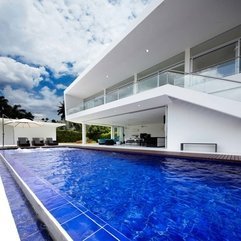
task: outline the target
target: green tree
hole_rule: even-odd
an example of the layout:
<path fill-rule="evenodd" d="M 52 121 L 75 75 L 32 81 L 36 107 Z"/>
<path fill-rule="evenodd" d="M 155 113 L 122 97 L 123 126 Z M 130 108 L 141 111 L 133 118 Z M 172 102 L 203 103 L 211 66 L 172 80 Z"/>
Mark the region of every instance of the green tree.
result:
<path fill-rule="evenodd" d="M 91 126 L 87 126 L 87 131 L 86 135 L 88 138 L 93 140 L 96 141 L 104 134 L 106 134 L 110 133 L 110 127 L 97 126 L 95 125 L 89 125 Z"/>
<path fill-rule="evenodd" d="M 60 115 L 61 120 L 65 120 L 65 106 L 64 101 L 62 102 L 60 102 L 58 108 L 57 112 L 58 114 L 59 115 Z"/>
<path fill-rule="evenodd" d="M 4 96 L 0 96 L 0 114 L 2 117 L 2 113 L 3 114 L 10 118 L 14 119 L 18 119 L 25 118 L 33 120 L 34 118 L 34 117 L 31 112 L 27 112 L 26 110 L 21 108 L 21 105 L 15 105 L 11 106 L 8 102 L 8 101 Z"/>

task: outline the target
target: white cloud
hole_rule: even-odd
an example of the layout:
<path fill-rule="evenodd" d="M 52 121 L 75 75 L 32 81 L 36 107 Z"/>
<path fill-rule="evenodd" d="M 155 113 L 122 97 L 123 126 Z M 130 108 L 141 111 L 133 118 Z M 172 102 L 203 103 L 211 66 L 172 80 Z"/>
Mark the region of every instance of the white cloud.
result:
<path fill-rule="evenodd" d="M 7 57 L 0 57 L 0 83 L 3 84 L 16 84 L 30 88 L 37 86 L 42 79 L 42 76 L 47 76 L 48 74 L 45 69 L 44 67 L 36 68 L 38 67 L 32 67 L 26 64 L 23 64 L 12 59 Z"/>
<path fill-rule="evenodd" d="M 62 89 L 63 90 L 67 88 L 68 87 L 62 84 L 57 84 L 56 87 L 58 89 Z"/>
<path fill-rule="evenodd" d="M 118 38 L 121 32 L 123 32 L 134 18 L 142 11 L 146 4 L 153 0 L 108 0 L 110 1 L 98 0 L 85 1 L 81 0 L 41 0 L 37 1 L 33 0 L 23 0 L 19 1 L 13 0 L 0 0 L 0 27 L 1 31 L 0 46 L 0 55 L 10 56 L 20 56 L 25 62 L 42 66 L 48 66 L 58 77 L 62 73 L 68 73 L 75 74 L 80 72 L 97 57 L 103 49 L 112 41 Z M 73 63 L 70 69 L 68 63 Z"/>
<path fill-rule="evenodd" d="M 24 91 L 26 90 L 20 89 L 14 89 L 10 86 L 6 86 L 2 91 L 3 95 L 8 97 L 9 103 L 13 105 L 14 104 L 20 104 L 24 109 L 33 113 L 37 116 L 42 115 L 40 116 L 47 117 L 50 119 L 60 119 L 57 115 L 57 111 L 59 104 L 59 103 L 63 101 L 62 97 L 57 96 L 56 94 L 56 90 L 51 90 L 47 87 L 43 87 L 39 92 L 40 93 L 28 92 Z"/>

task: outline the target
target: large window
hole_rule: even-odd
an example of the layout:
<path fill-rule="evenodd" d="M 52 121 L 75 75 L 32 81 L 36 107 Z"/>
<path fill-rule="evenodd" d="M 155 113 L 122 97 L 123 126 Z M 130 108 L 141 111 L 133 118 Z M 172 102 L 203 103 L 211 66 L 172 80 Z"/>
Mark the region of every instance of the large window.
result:
<path fill-rule="evenodd" d="M 237 41 L 233 43 L 232 43 L 220 48 L 214 50 L 199 56 L 192 59 L 192 68 L 194 73 L 197 73 L 203 75 L 218 77 L 223 77 L 230 76 L 236 74 L 240 72 L 240 59 L 239 61 L 240 53 L 239 42 Z"/>

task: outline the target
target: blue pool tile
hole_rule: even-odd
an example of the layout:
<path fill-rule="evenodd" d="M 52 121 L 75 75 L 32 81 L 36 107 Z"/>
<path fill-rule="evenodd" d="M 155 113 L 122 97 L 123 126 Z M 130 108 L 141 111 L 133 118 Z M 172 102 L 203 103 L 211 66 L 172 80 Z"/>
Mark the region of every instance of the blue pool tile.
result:
<path fill-rule="evenodd" d="M 44 205 L 48 210 L 52 210 L 57 208 L 63 205 L 69 203 L 66 200 L 59 195 L 57 196 L 52 197 L 54 198 L 50 198 L 47 200 L 43 200 L 43 199 L 41 200 Z"/>
<path fill-rule="evenodd" d="M 112 234 L 116 237 L 121 241 L 130 241 L 127 237 L 122 234 L 110 226 L 108 225 L 107 225 L 103 228 Z"/>
<path fill-rule="evenodd" d="M 38 189 L 34 189 L 34 187 L 32 188 L 31 186 L 31 188 L 34 192 L 36 195 L 42 202 L 47 201 L 52 198 L 59 196 L 59 194 L 54 191 L 53 190 L 49 188 L 45 188 L 43 185 L 42 188 Z"/>
<path fill-rule="evenodd" d="M 89 211 L 88 211 L 84 214 L 86 215 L 92 219 L 94 221 L 101 226 L 107 225 L 106 224 L 106 222 L 105 222 L 101 219 Z"/>
<path fill-rule="evenodd" d="M 31 180 L 25 181 L 27 184 L 32 190 L 37 192 L 38 191 L 46 190 L 46 187 L 43 182 L 42 182 L 37 179 L 35 180 Z"/>
<path fill-rule="evenodd" d="M 74 205 L 75 206 L 80 210 L 83 212 L 85 212 L 89 210 L 82 205 L 77 202 L 75 202 Z"/>
<path fill-rule="evenodd" d="M 85 240 L 88 241 L 118 241 L 120 240 L 116 238 L 103 229 L 101 229 L 95 233 Z"/>
<path fill-rule="evenodd" d="M 71 204 L 69 203 L 55 209 L 49 212 L 61 223 L 61 224 L 73 218 L 78 216 L 79 215 L 83 213 L 80 211 Z"/>
<path fill-rule="evenodd" d="M 47 230 L 46 232 L 41 232 L 43 233 L 38 232 L 34 233 L 31 235 L 21 240 L 24 241 L 52 241 L 52 239 L 48 233 L 47 234 Z"/>
<path fill-rule="evenodd" d="M 81 240 L 81 241 L 89 236 L 93 233 L 97 231 L 100 227 L 90 219 L 86 216 L 83 214 L 63 224 L 62 227 L 66 230 L 73 240 L 77 241 Z"/>

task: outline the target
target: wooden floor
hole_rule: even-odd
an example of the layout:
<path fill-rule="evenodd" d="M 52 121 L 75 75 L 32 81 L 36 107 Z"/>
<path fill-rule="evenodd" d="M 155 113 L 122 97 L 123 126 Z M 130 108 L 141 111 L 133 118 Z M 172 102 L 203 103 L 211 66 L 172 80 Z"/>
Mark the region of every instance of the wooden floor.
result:
<path fill-rule="evenodd" d="M 124 145 L 116 146 L 118 145 L 112 146 L 98 145 L 94 144 L 94 145 L 89 144 L 85 145 L 68 143 L 69 144 L 61 144 L 58 146 L 45 146 L 41 148 L 48 148 L 69 147 L 82 148 L 86 149 L 99 150 L 111 151 L 122 152 L 145 154 L 164 156 L 172 157 L 185 158 L 198 159 L 215 160 L 233 162 L 240 162 L 241 164 L 241 155 L 222 154 L 214 153 L 205 153 L 197 152 L 199 153 L 181 151 L 177 152 L 167 151 L 165 149 L 161 148 L 143 148 L 136 146 L 135 147 L 129 146 L 122 146 Z M 19 147 L 13 146 L 5 146 L 4 149 L 16 149 Z M 3 149 L 0 146 L 0 150 Z M 33 147 L 28 147 L 28 148 L 32 148 Z"/>
<path fill-rule="evenodd" d="M 65 145 L 69 147 L 74 147 L 88 149 L 99 150 L 112 151 L 123 152 L 148 154 L 155 155 L 173 157 L 178 157 L 195 159 L 216 160 L 232 162 L 240 162 L 241 164 L 241 155 L 220 154 L 216 153 L 203 153 L 197 152 L 199 153 L 190 152 L 186 152 L 182 151 L 178 152 L 166 151 L 165 149 L 157 148 L 134 148 L 118 146 L 114 146 L 86 145 Z"/>

